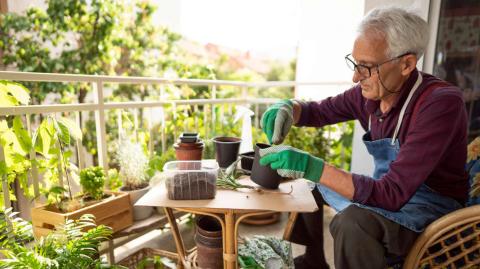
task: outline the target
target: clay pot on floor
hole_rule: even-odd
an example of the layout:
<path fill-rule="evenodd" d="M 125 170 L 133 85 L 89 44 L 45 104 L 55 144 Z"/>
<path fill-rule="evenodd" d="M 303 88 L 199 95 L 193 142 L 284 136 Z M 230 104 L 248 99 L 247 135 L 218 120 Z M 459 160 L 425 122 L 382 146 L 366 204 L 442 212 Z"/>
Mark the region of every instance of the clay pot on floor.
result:
<path fill-rule="evenodd" d="M 243 223 L 251 225 L 258 225 L 256 226 L 269 225 L 277 222 L 280 220 L 281 214 L 280 212 L 271 212 L 273 213 L 268 213 L 261 215 L 255 216 L 251 216 L 246 218 L 241 222 Z"/>
<path fill-rule="evenodd" d="M 259 149 L 264 149 L 270 147 L 270 145 L 261 143 L 257 143 L 255 147 L 255 155 L 251 175 L 250 177 L 252 181 L 261 186 L 268 189 L 277 189 L 280 183 L 284 178 L 282 177 L 274 170 L 268 165 L 262 166 L 259 161 L 260 160 Z"/>
<path fill-rule="evenodd" d="M 196 221 L 196 228 L 195 241 L 197 249 L 197 255 L 196 260 L 198 268 L 219 269 L 223 269 L 223 264 L 222 231 L 221 224 L 215 218 L 208 216 L 199 216 Z"/>
<path fill-rule="evenodd" d="M 241 139 L 236 137 L 216 137 L 212 139 L 215 146 L 216 158 L 220 168 L 226 168 L 230 165 L 237 160 L 241 141 Z"/>

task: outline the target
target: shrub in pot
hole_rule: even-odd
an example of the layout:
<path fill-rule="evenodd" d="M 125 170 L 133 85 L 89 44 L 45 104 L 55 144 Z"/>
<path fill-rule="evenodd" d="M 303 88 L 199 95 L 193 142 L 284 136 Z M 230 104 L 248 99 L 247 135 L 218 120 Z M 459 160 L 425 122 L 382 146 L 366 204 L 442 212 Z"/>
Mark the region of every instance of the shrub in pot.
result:
<path fill-rule="evenodd" d="M 80 183 L 82 187 L 84 194 L 94 199 L 98 200 L 103 198 L 104 194 L 103 190 L 105 182 L 105 178 L 104 169 L 101 167 L 95 166 L 97 167 L 91 167 L 84 169 L 80 172 Z"/>
<path fill-rule="evenodd" d="M 117 160 L 120 168 L 119 177 L 122 181 L 123 185 L 119 190 L 127 192 L 130 194 L 131 203 L 133 207 L 133 212 L 134 220 L 141 220 L 150 217 L 153 212 L 153 207 L 141 206 L 133 206 L 143 195 L 149 191 L 150 187 L 149 182 L 150 178 L 146 171 L 149 169 L 149 161 L 141 145 L 137 143 L 133 143 L 127 139 L 123 139 L 118 143 Z"/>
<path fill-rule="evenodd" d="M 74 220 L 79 218 L 85 214 L 90 214 L 96 217 L 97 223 L 109 226 L 116 232 L 129 226 L 133 223 L 132 211 L 128 194 L 119 192 L 103 192 L 105 180 L 104 172 L 102 167 L 89 167 L 80 171 L 80 182 L 84 193 L 75 196 L 66 195 L 67 191 L 64 187 L 54 186 L 43 193 L 47 196 L 48 204 L 32 208 L 32 221 L 34 232 L 37 237 L 44 236 L 56 229 L 60 228 L 63 223 L 68 219 Z"/>

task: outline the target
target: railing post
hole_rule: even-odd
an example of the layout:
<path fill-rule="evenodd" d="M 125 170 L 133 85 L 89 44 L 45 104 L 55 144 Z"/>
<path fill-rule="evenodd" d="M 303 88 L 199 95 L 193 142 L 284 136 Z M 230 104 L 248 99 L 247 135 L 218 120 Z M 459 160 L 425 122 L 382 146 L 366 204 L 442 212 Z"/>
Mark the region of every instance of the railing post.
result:
<path fill-rule="evenodd" d="M 149 159 L 151 159 L 153 157 L 154 153 L 154 147 L 153 140 L 154 134 L 153 130 L 152 117 L 152 110 L 153 109 L 149 108 L 146 110 L 148 111 L 147 118 L 147 126 L 149 134 L 148 145 Z"/>
<path fill-rule="evenodd" d="M 54 142 L 59 151 L 57 155 L 58 161 L 57 167 L 58 171 L 58 182 L 60 187 L 64 187 L 64 183 L 63 167 L 62 165 L 64 161 L 64 159 L 61 148 L 60 142 L 58 140 Z M 68 171 L 65 171 L 65 173 L 68 173 Z"/>
<path fill-rule="evenodd" d="M 85 160 L 84 156 L 83 147 L 82 143 L 80 139 L 77 139 L 76 142 L 77 156 L 78 162 L 78 166 L 79 170 L 84 169 L 85 167 Z M 82 126 L 80 120 L 80 111 L 78 111 L 75 113 L 75 117 L 77 125 L 77 126 L 81 127 Z"/>
<path fill-rule="evenodd" d="M 163 155 L 166 151 L 166 135 L 165 112 L 165 107 L 163 104 L 161 107 L 161 137 L 162 149 L 162 153 Z M 160 101 L 164 101 L 165 99 L 165 85 L 161 84 L 160 87 Z"/>
<path fill-rule="evenodd" d="M 5 209 L 11 207 L 11 201 L 9 195 L 9 189 L 7 179 L 5 174 L 3 174 L 1 175 L 2 185 L 3 197 L 4 201 L 4 205 Z M 5 159 L 3 147 L 0 144 L 0 162 L 3 162 Z"/>
<path fill-rule="evenodd" d="M 107 151 L 106 138 L 105 112 L 103 93 L 103 83 L 100 79 L 92 84 L 94 90 L 94 94 L 95 102 L 98 106 L 98 108 L 95 112 L 96 134 L 97 138 L 98 158 L 99 165 L 103 167 L 105 171 L 108 171 Z"/>
<path fill-rule="evenodd" d="M 138 119 L 138 109 L 136 108 L 133 109 L 134 125 L 134 132 L 135 142 L 137 143 L 139 142 L 138 131 L 139 126 Z"/>
<path fill-rule="evenodd" d="M 211 110 L 212 116 L 211 120 L 212 122 L 212 134 L 213 136 L 217 135 L 215 134 L 216 128 L 215 130 L 216 122 L 216 116 L 215 105 L 212 103 L 211 107 L 212 111 Z M 212 85 L 212 90 L 211 99 L 214 100 L 216 99 L 216 93 L 217 93 L 216 89 L 216 85 Z"/>
<path fill-rule="evenodd" d="M 255 105 L 255 128 L 258 129 L 259 127 L 259 105 L 257 102 Z"/>
<path fill-rule="evenodd" d="M 29 153 L 29 157 L 31 161 L 31 165 L 30 178 L 31 176 L 34 192 L 35 202 L 39 202 L 38 201 L 40 197 L 39 184 L 39 178 L 37 166 L 35 160 L 36 160 L 35 145 L 32 145 L 32 147 Z M 30 114 L 26 114 L 26 120 L 27 130 L 30 136 L 32 136 L 32 131 L 31 127 Z"/>

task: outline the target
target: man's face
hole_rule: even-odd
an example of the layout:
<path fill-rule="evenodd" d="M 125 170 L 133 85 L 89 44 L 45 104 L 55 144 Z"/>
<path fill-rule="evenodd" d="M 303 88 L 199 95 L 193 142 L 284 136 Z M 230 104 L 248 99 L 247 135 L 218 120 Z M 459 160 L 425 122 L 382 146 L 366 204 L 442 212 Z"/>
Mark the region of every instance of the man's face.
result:
<path fill-rule="evenodd" d="M 355 41 L 353 50 L 351 56 L 357 64 L 361 64 L 365 66 L 371 67 L 371 77 L 365 77 L 355 71 L 352 79 L 354 83 L 359 83 L 362 89 L 362 95 L 366 98 L 372 100 L 384 100 L 395 92 L 399 91 L 405 79 L 401 72 L 401 68 L 398 60 L 391 61 L 381 65 L 377 69 L 377 65 L 389 60 L 386 55 L 387 44 L 384 38 L 374 38 L 366 36 L 359 36 Z"/>

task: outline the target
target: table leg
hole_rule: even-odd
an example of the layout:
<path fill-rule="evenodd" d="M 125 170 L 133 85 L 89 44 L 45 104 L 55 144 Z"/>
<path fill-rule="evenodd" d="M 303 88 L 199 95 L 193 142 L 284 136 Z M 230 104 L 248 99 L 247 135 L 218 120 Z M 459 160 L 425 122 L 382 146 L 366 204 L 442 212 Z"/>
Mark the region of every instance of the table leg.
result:
<path fill-rule="evenodd" d="M 289 216 L 284 232 L 283 239 L 285 240 L 289 240 L 293 229 L 293 226 L 297 218 L 298 214 L 297 212 L 290 212 Z"/>
<path fill-rule="evenodd" d="M 164 210 L 168 219 L 173 237 L 175 242 L 176 247 L 179 258 L 183 260 L 183 262 L 186 258 L 186 253 L 183 241 L 177 225 L 176 219 L 171 208 L 165 207 L 164 206 Z"/>
<path fill-rule="evenodd" d="M 236 235 L 235 228 L 235 215 L 233 210 L 228 210 L 225 214 L 225 246 L 224 253 L 225 269 L 237 269 L 237 255 L 235 247 L 235 239 Z"/>

